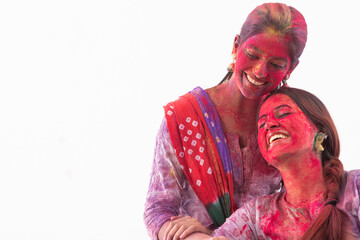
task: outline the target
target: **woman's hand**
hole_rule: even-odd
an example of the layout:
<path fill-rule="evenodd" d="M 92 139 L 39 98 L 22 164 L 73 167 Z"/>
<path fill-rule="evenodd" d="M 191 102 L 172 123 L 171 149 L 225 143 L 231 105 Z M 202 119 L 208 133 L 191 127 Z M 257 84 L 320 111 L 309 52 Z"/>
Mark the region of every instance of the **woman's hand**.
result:
<path fill-rule="evenodd" d="M 228 240 L 228 238 L 223 236 L 219 236 L 221 237 L 212 237 L 208 240 Z"/>
<path fill-rule="evenodd" d="M 212 232 L 205 227 L 195 218 L 193 218 L 189 216 L 183 216 L 179 215 L 181 216 L 172 217 L 168 224 L 166 229 L 165 231 L 164 240 L 175 240 L 184 239 L 191 234 L 197 232 L 199 232 L 210 235 Z M 216 240 L 217 238 L 213 239 Z"/>

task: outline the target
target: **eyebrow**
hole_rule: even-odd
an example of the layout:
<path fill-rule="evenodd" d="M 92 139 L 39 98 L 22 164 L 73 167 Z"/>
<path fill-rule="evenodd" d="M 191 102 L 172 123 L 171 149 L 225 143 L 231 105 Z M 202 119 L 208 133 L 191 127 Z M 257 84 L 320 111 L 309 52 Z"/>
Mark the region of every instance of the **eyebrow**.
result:
<path fill-rule="evenodd" d="M 250 48 L 252 48 L 256 51 L 260 53 L 263 53 L 259 48 L 253 45 L 249 45 Z M 286 62 L 288 61 L 284 58 L 278 57 L 273 57 L 273 59 L 277 60 L 281 60 Z"/>
<path fill-rule="evenodd" d="M 285 107 L 292 108 L 288 105 L 286 104 L 284 104 L 279 106 L 273 109 L 276 110 L 280 108 Z"/>
<path fill-rule="evenodd" d="M 253 45 L 249 45 L 249 47 L 250 47 L 261 53 L 263 52 L 257 47 Z"/>
<path fill-rule="evenodd" d="M 284 105 L 280 105 L 275 108 L 274 107 L 274 111 L 284 107 L 292 108 L 288 105 L 286 104 L 282 104 Z M 265 114 L 261 115 L 258 119 L 259 120 L 267 115 Z"/>

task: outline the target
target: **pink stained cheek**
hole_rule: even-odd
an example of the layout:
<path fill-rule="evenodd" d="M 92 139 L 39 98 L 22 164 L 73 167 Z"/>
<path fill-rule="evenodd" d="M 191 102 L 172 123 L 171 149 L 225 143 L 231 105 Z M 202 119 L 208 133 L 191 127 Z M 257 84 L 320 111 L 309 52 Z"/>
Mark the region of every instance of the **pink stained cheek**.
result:
<path fill-rule="evenodd" d="M 252 63 L 251 59 L 249 59 L 243 51 L 243 48 L 241 48 L 238 52 L 238 53 L 235 65 L 235 72 L 238 73 L 239 73 L 247 69 L 251 68 Z"/>
<path fill-rule="evenodd" d="M 255 60 L 251 59 L 243 52 L 244 48 L 241 48 L 238 53 L 238 56 L 236 60 L 234 72 L 235 72 L 236 77 L 240 79 L 243 71 L 250 71 L 253 73 L 254 69 L 259 63 L 260 60 Z M 281 82 L 285 75 L 288 69 L 288 67 L 285 68 L 287 69 L 273 69 L 270 63 L 266 63 L 267 65 L 267 73 L 266 77 L 268 81 L 273 82 L 273 87 L 266 92 L 269 92 L 275 88 Z"/>
<path fill-rule="evenodd" d="M 271 79 L 272 79 L 274 83 L 276 82 L 276 84 L 273 85 L 275 85 L 279 84 L 284 77 L 286 72 L 285 73 L 285 69 L 284 71 L 269 71 L 268 73 L 270 77 L 271 75 Z"/>
<path fill-rule="evenodd" d="M 286 119 L 279 119 L 277 120 L 282 129 L 288 132 L 291 136 L 291 141 L 286 144 L 286 151 L 295 153 L 299 151 L 308 150 L 312 150 L 314 131 L 316 131 L 315 126 L 311 123 L 304 117 L 297 114 L 289 115 Z M 279 147 L 281 148 L 283 147 L 278 145 L 275 149 L 268 149 L 267 140 L 266 141 L 267 132 L 263 128 L 258 130 L 258 143 L 260 151 L 265 160 L 270 164 L 274 164 L 272 157 L 277 157 L 279 153 L 278 151 Z M 275 150 L 275 152 L 272 151 Z"/>
<path fill-rule="evenodd" d="M 315 125 L 311 123 L 303 113 L 299 113 L 301 114 L 296 116 L 298 117 L 290 118 L 289 117 L 289 121 L 291 121 L 292 125 L 292 131 L 297 133 L 293 135 L 293 138 L 292 145 L 297 145 L 299 142 L 308 147 L 311 148 L 313 144 L 313 138 L 314 134 L 317 130 Z"/>
<path fill-rule="evenodd" d="M 261 153 L 265 159 L 266 160 L 268 160 L 267 156 L 266 152 L 267 154 L 267 150 L 266 135 L 266 131 L 263 129 L 259 129 L 258 132 L 258 142 L 259 148 Z"/>

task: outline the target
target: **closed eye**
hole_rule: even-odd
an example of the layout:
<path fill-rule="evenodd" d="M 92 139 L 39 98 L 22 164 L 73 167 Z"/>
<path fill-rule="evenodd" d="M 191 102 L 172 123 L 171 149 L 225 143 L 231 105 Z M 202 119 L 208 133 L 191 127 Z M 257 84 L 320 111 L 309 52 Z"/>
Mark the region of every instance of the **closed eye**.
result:
<path fill-rule="evenodd" d="M 288 113 L 284 113 L 278 116 L 279 119 L 283 118 L 293 113 L 289 112 Z"/>
<path fill-rule="evenodd" d="M 258 57 L 252 54 L 247 51 L 245 51 L 246 55 L 251 59 L 258 59 Z"/>
<path fill-rule="evenodd" d="M 264 127 L 265 123 L 265 121 L 258 121 L 258 129 L 260 129 Z"/>
<path fill-rule="evenodd" d="M 279 64 L 272 63 L 272 66 L 278 69 L 285 69 L 285 65 L 277 65 Z"/>

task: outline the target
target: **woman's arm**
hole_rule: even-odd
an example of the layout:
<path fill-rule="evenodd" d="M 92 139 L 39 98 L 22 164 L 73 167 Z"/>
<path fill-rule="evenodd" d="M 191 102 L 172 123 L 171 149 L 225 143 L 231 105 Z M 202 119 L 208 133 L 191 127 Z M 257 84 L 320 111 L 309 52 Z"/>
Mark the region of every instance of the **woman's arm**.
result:
<path fill-rule="evenodd" d="M 157 136 L 154 159 L 149 188 L 145 206 L 144 219 L 148 232 L 152 239 L 175 239 L 181 236 L 185 237 L 194 232 L 198 231 L 210 233 L 197 219 L 190 217 L 176 216 L 178 215 L 182 200 L 189 196 L 184 196 L 182 186 L 184 181 L 187 181 L 177 161 L 167 128 L 166 120 L 163 121 Z"/>
<path fill-rule="evenodd" d="M 170 221 L 171 217 L 178 215 L 182 197 L 181 192 L 182 191 L 179 185 L 179 177 L 174 168 L 172 161 L 176 160 L 173 151 L 169 137 L 165 119 L 163 121 L 157 135 L 156 140 L 155 151 L 149 186 L 145 205 L 144 218 L 145 224 L 151 239 L 158 239 L 158 233 L 161 227 L 165 222 Z"/>

